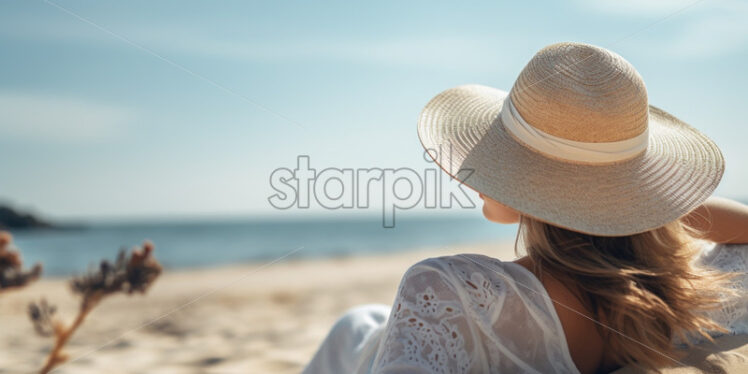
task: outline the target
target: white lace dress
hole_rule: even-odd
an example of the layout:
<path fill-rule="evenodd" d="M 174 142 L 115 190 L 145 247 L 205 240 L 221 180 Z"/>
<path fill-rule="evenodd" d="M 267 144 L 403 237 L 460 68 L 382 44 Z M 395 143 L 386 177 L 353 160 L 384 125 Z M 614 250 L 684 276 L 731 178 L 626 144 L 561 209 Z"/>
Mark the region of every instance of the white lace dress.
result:
<path fill-rule="evenodd" d="M 522 266 L 480 255 L 467 254 L 427 259 L 412 266 L 403 277 L 393 307 L 376 304 L 355 307 L 338 320 L 311 361 L 302 374 L 383 373 L 579 373 L 570 356 L 562 327 L 549 296 L 538 279 Z M 711 245 L 706 247 L 697 261 L 724 271 L 736 271 L 743 274 L 734 281 L 733 286 L 741 291 L 739 298 L 726 302 L 723 309 L 713 312 L 712 316 L 733 334 L 748 334 L 748 245 Z"/>

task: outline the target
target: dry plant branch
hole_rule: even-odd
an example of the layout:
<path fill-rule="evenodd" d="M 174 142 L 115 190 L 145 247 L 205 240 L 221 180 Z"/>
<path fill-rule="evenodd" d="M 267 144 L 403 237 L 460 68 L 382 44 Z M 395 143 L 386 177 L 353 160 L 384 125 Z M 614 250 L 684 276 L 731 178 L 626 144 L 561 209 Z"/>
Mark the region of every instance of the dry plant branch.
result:
<path fill-rule="evenodd" d="M 6 231 L 0 231 L 0 293 L 13 289 L 17 289 L 25 286 L 36 280 L 41 276 L 42 268 L 41 264 L 36 264 L 29 270 L 23 270 L 23 263 L 19 252 L 12 249 L 13 236 Z"/>
<path fill-rule="evenodd" d="M 152 254 L 154 247 L 151 242 L 146 241 L 141 248 L 133 250 L 129 256 L 125 250 L 120 251 L 116 260 L 113 264 L 105 260 L 101 262 L 98 269 L 82 276 L 73 278 L 70 283 L 72 291 L 81 297 L 81 303 L 76 317 L 70 325 L 66 325 L 55 317 L 56 308 L 48 303 L 43 299 L 38 303 L 30 303 L 29 308 L 29 316 L 38 334 L 42 336 L 55 336 L 55 343 L 40 373 L 47 374 L 57 366 L 65 362 L 69 358 L 62 350 L 73 334 L 81 325 L 89 314 L 105 297 L 117 293 L 145 293 L 162 271 L 162 267 L 155 259 Z"/>

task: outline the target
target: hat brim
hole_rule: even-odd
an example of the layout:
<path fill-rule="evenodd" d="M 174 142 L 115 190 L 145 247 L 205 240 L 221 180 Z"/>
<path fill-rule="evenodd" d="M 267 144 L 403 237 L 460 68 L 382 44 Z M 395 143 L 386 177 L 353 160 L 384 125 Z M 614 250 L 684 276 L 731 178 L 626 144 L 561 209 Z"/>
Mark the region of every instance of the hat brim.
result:
<path fill-rule="evenodd" d="M 545 156 L 528 148 L 508 133 L 501 122 L 499 114 L 508 92 L 480 85 L 465 85 L 446 90 L 432 99 L 422 111 L 418 124 L 418 133 L 421 142 L 437 164 L 449 174 L 468 186 L 499 202 L 536 219 L 571 230 L 599 236 L 623 236 L 644 232 L 664 225 L 690 212 L 708 198 L 720 182 L 724 169 L 724 158 L 715 143 L 696 129 L 658 108 L 649 106 L 649 147 L 636 157 L 614 163 L 592 165 L 567 162 Z"/>

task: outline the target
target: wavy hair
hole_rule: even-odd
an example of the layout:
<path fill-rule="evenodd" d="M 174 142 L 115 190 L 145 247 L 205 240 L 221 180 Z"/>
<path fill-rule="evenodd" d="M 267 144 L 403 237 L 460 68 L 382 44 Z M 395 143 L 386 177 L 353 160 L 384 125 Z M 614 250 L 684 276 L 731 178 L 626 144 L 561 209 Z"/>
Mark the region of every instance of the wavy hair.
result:
<path fill-rule="evenodd" d="M 697 266 L 693 261 L 706 233 L 689 225 L 681 218 L 657 229 L 629 236 L 605 237 L 585 234 L 565 229 L 522 215 L 520 221 L 518 238 L 522 238 L 528 255 L 533 261 L 536 274 L 547 274 L 565 283 L 597 320 L 605 322 L 598 325 L 598 330 L 617 363 L 621 365 L 633 364 L 641 368 L 654 369 L 673 363 L 675 350 L 674 341 L 675 336 L 687 343 L 689 335 L 696 334 L 712 340 L 707 331 L 726 331 L 705 315 L 704 311 L 719 308 L 726 292 L 730 292 L 725 283 L 729 275 Z"/>

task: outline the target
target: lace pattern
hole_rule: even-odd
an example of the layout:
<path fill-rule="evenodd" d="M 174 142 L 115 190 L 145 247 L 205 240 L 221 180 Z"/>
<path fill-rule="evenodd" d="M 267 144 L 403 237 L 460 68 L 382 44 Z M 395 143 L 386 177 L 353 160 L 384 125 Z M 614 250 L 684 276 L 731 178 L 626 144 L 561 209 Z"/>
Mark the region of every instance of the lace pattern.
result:
<path fill-rule="evenodd" d="M 748 244 L 713 244 L 706 247 L 697 260 L 697 264 L 724 272 L 732 272 L 738 275 L 730 281 L 729 288 L 736 291 L 737 296 L 728 298 L 723 303 L 720 309 L 708 311 L 707 315 L 727 329 L 730 334 L 748 334 L 748 287 Z M 702 338 L 696 338 L 693 343 L 702 342 Z M 717 333 L 713 335 L 721 335 Z"/>
<path fill-rule="evenodd" d="M 526 270 L 513 263 L 506 263 L 481 255 L 459 255 L 424 260 L 413 266 L 404 275 L 371 371 L 381 373 L 483 373 L 487 372 L 578 373 L 568 352 L 562 329 L 549 298 L 539 282 Z"/>

